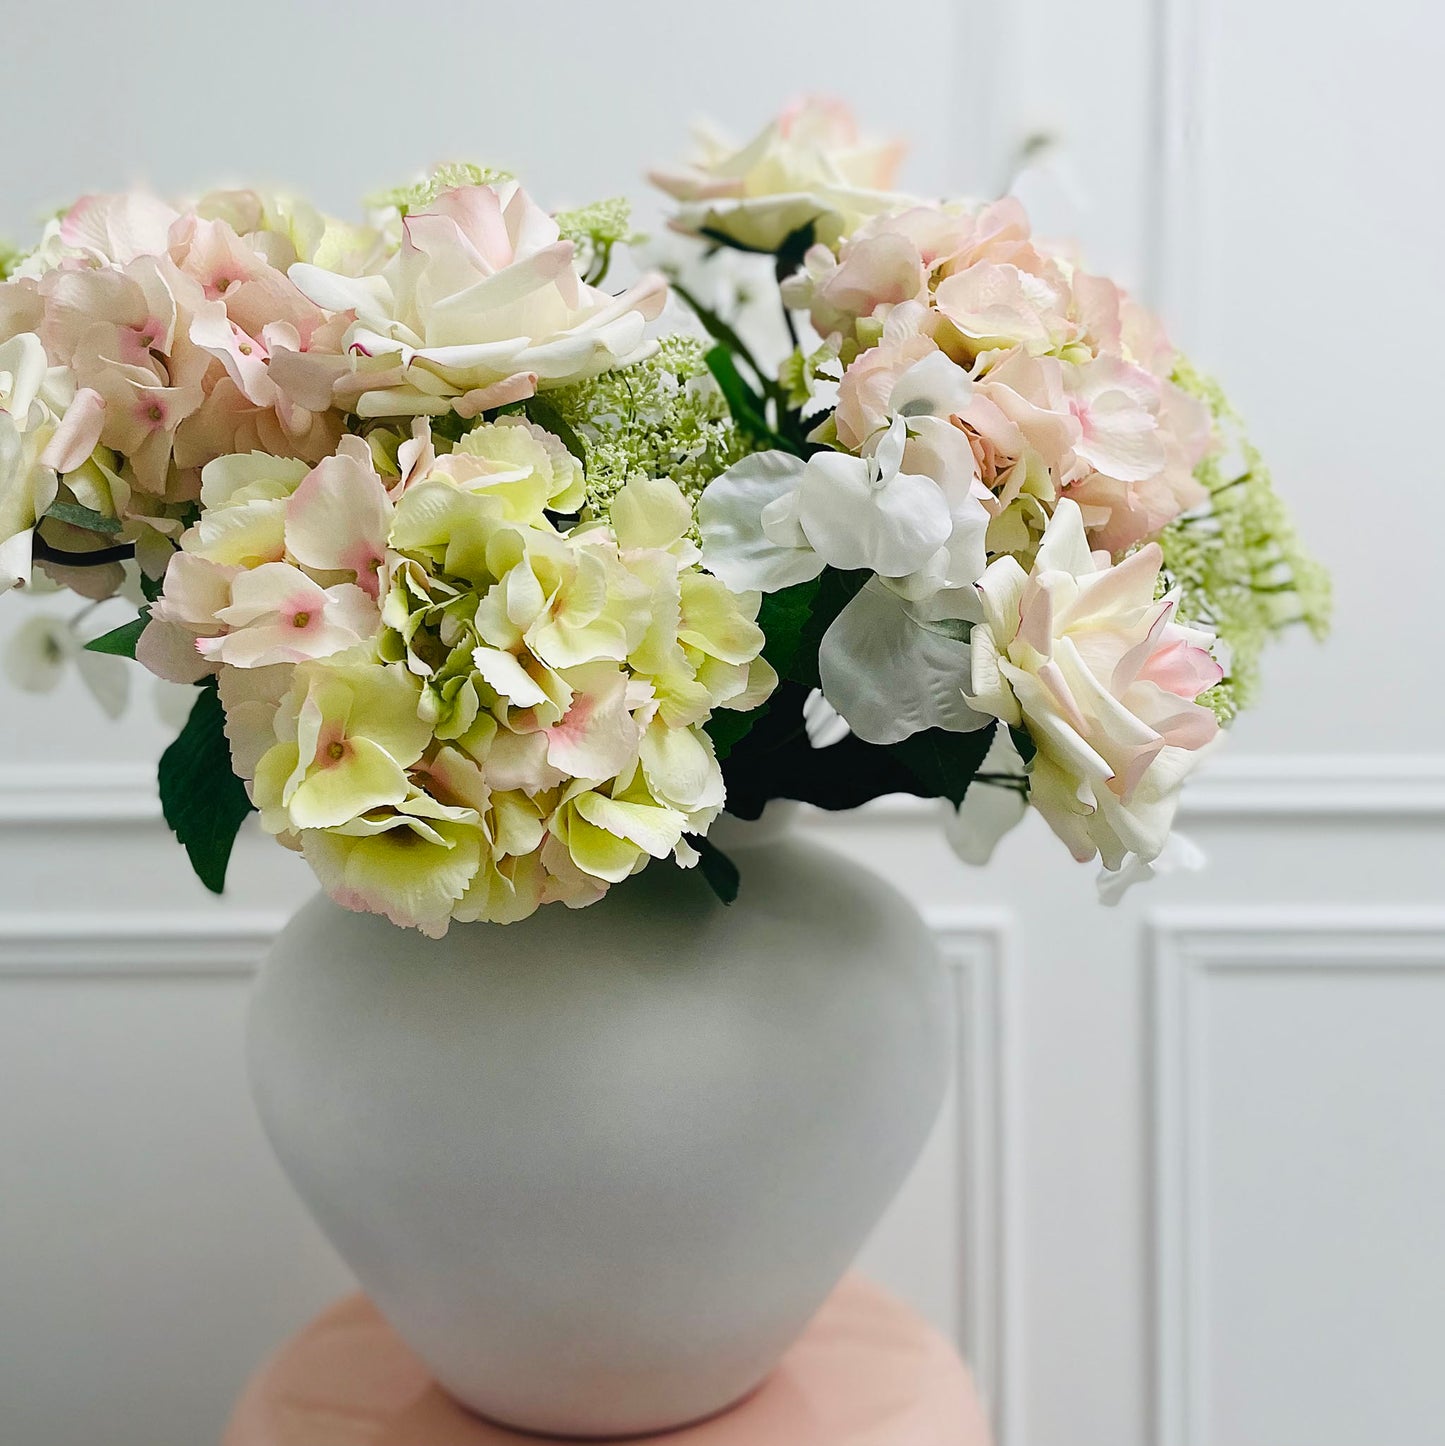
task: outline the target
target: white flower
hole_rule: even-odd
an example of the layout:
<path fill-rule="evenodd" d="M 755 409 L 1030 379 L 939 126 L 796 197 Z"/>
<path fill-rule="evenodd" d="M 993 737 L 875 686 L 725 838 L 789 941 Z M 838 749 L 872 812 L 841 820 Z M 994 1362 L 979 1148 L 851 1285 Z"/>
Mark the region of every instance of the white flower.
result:
<path fill-rule="evenodd" d="M 851 731 L 846 721 L 828 701 L 820 689 L 815 688 L 810 691 L 804 703 L 803 714 L 806 732 L 810 745 L 816 749 L 824 749 L 836 745 L 849 735 Z"/>
<path fill-rule="evenodd" d="M 363 417 L 414 415 L 456 411 L 464 417 L 638 360 L 649 352 L 644 330 L 666 303 L 666 286 L 660 277 L 647 275 L 616 298 L 581 281 L 574 263 L 574 243 L 560 238 L 557 224 L 514 184 L 460 188 L 440 194 L 426 210 L 405 216 L 401 248 L 380 274 L 351 278 L 300 262 L 287 273 L 304 294 L 323 308 L 357 314 L 344 342 L 355 372 L 336 381 L 337 401 Z"/>
<path fill-rule="evenodd" d="M 951 536 L 952 522 L 944 493 L 931 477 L 904 472 L 907 425 L 899 416 L 860 458 L 834 452 L 819 452 L 804 465 L 796 497 L 796 522 L 806 540 L 830 565 L 843 570 L 865 569 L 886 577 L 904 577 L 925 566 Z M 780 522 L 787 510 L 778 508 Z"/>
<path fill-rule="evenodd" d="M 1029 769 L 1031 800 L 1080 862 L 1100 854 L 1106 867 L 1116 871 L 1131 852 L 1146 864 L 1158 857 L 1172 824 L 1179 788 L 1219 728 L 1213 712 L 1192 700 L 1222 676 L 1208 649 L 1209 635 L 1174 623 L 1175 600 L 1154 597 L 1162 556 L 1154 543 L 1113 566 L 1105 553 L 1090 554 L 1078 505 L 1065 498 L 1049 522 L 1031 574 L 1010 556 L 992 563 L 979 583 L 985 619 L 971 630 L 973 706 L 1027 730 L 1039 750 Z"/>
<path fill-rule="evenodd" d="M 948 502 L 933 479 L 903 472 L 906 425 L 900 417 L 878 440 L 870 455 L 859 457 L 824 450 L 805 461 L 779 452 L 755 454 L 734 465 L 707 487 L 699 506 L 706 565 L 734 591 L 771 591 L 814 576 L 826 565 L 845 570 L 865 569 L 890 577 L 903 577 L 926 565 L 952 534 Z"/>
<path fill-rule="evenodd" d="M 823 694 L 863 741 L 891 744 L 930 727 L 969 732 L 987 721 L 965 700 L 971 657 L 961 624 L 979 615 L 973 582 L 984 569 L 987 514 L 975 493 L 971 454 L 962 433 L 935 416 L 920 420 L 941 426 L 910 435 L 915 420 L 897 415 L 869 440 L 863 456 L 821 451 L 806 461 L 776 451 L 746 457 L 708 485 L 698 506 L 705 565 L 734 590 L 771 592 L 816 577 L 825 566 L 875 574 L 835 620 L 822 640 L 819 662 Z"/>
<path fill-rule="evenodd" d="M 86 651 L 83 642 L 70 622 L 52 615 L 38 615 L 27 619 L 8 641 L 4 656 L 5 672 L 15 686 L 28 693 L 50 693 L 61 683 L 67 671 L 73 666 L 85 686 L 108 717 L 118 718 L 125 710 L 129 697 L 131 671 L 125 658 Z"/>
<path fill-rule="evenodd" d="M 812 99 L 792 108 L 741 149 L 709 132 L 700 135 L 701 155 L 682 171 L 651 173 L 653 183 L 682 203 L 672 223 L 676 230 L 721 236 L 746 249 L 774 252 L 789 235 L 812 223 L 816 240 L 832 245 L 868 217 L 905 205 L 905 199 L 889 190 L 901 151 L 898 146 L 862 143 L 846 106 Z"/>
<path fill-rule="evenodd" d="M 823 636 L 819 652 L 819 672 L 823 693 L 861 740 L 877 744 L 892 744 L 932 727 L 967 733 L 987 724 L 990 718 L 971 707 L 965 693 L 971 673 L 971 654 L 961 623 L 927 620 L 882 580 L 874 577 L 848 603 Z"/>

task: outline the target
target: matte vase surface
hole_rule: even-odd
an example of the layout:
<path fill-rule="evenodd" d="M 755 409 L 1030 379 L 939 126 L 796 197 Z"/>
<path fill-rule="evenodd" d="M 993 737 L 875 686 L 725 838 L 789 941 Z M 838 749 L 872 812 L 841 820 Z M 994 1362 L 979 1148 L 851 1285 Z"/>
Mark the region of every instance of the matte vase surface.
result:
<path fill-rule="evenodd" d="M 582 1437 L 631 1436 L 670 1429 L 723 1410 L 756 1388 L 830 1293 L 905 1178 L 938 1112 L 950 1063 L 947 988 L 930 933 L 910 903 L 872 873 L 784 830 L 771 817 L 749 828 L 729 827 L 727 846 L 743 873 L 739 902 L 725 909 L 696 874 L 657 863 L 582 912 L 551 905 L 520 925 L 458 925 L 440 942 L 313 899 L 278 936 L 252 998 L 249 1045 L 254 1094 L 267 1132 L 294 1185 L 377 1305 L 450 1393 L 484 1417 L 537 1433 Z"/>

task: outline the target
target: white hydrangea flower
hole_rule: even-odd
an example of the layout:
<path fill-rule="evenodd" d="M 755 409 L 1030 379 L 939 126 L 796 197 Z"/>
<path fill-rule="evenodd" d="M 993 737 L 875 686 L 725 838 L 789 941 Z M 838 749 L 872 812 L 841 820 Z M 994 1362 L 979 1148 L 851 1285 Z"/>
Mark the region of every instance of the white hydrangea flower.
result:
<path fill-rule="evenodd" d="M 4 652 L 4 671 L 18 689 L 31 693 L 46 693 L 58 688 L 72 668 L 108 718 L 117 718 L 123 714 L 130 698 L 131 670 L 125 658 L 87 651 L 72 622 L 48 613 L 29 617 L 11 637 Z"/>
<path fill-rule="evenodd" d="M 867 440 L 860 456 L 825 450 L 806 460 L 776 451 L 746 457 L 713 482 L 700 499 L 698 513 L 704 544 L 704 564 L 734 590 L 771 592 L 816 577 L 826 567 L 874 574 L 826 632 L 818 655 L 823 694 L 862 740 L 889 744 L 931 727 L 970 732 L 987 721 L 963 697 L 972 665 L 963 625 L 980 615 L 973 582 L 984 570 L 988 514 L 976 493 L 972 457 L 961 435 L 939 416 L 913 417 L 899 411 Z M 919 398 L 938 388 L 927 373 L 917 377 Z M 915 401 L 913 389 L 902 390 L 904 405 Z"/>

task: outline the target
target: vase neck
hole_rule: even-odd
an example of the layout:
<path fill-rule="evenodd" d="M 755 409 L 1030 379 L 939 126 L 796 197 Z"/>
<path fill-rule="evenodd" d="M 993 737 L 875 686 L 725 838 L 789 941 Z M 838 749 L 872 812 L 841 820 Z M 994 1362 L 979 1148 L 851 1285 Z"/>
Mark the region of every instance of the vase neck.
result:
<path fill-rule="evenodd" d="M 757 820 L 743 820 L 726 813 L 719 816 L 708 830 L 708 839 L 726 853 L 772 843 L 792 832 L 800 819 L 801 805 L 791 800 L 773 800 L 766 805 L 762 814 Z"/>

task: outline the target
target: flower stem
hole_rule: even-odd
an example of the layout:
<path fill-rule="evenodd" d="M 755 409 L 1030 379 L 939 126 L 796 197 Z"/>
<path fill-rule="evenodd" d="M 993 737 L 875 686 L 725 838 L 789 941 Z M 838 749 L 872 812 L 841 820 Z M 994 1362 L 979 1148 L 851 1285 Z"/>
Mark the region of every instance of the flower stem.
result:
<path fill-rule="evenodd" d="M 135 556 L 134 544 L 125 543 L 81 553 L 66 551 L 54 547 L 36 534 L 32 541 L 32 555 L 39 560 L 70 567 L 94 567 L 131 559 Z"/>

